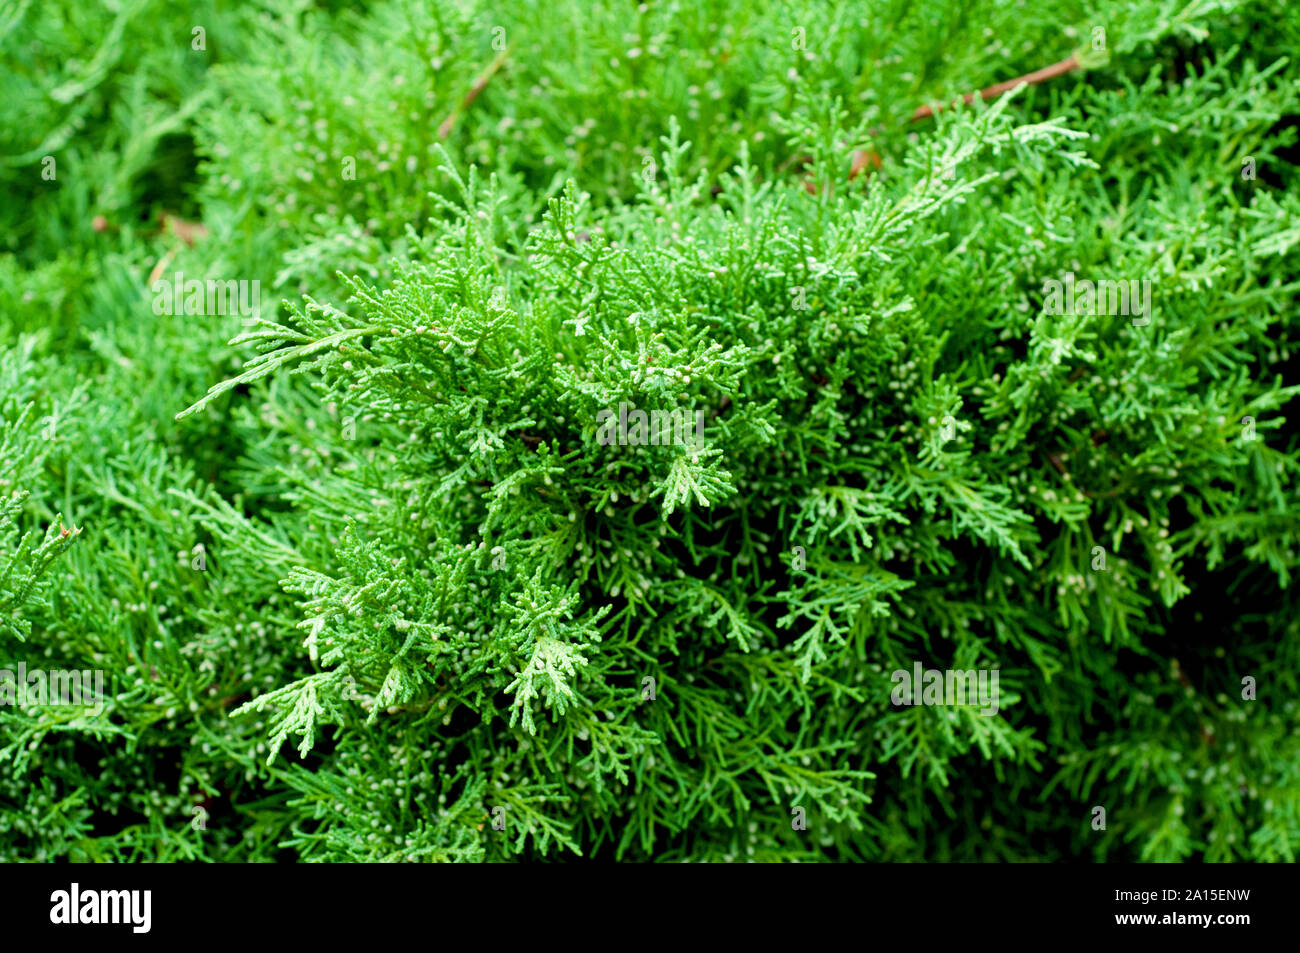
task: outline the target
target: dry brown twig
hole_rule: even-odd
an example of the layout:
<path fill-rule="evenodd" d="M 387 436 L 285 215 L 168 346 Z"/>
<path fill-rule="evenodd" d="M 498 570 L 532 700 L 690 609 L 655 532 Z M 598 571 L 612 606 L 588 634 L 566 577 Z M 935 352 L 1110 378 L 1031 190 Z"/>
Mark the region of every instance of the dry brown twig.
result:
<path fill-rule="evenodd" d="M 944 106 L 923 105 L 915 110 L 909 121 L 914 122 L 933 117 L 935 113 L 960 102 L 969 105 L 978 96 L 983 102 L 995 98 L 1023 84 L 1035 85 L 1065 74 L 1079 68 L 1083 65 L 1075 53 L 1064 60 L 1025 75 L 993 85 L 977 92 L 968 93 Z M 881 157 L 872 150 L 854 150 L 848 180 L 852 181 L 870 166 L 878 171 L 882 165 Z M 810 179 L 805 182 L 805 188 L 811 193 L 816 193 L 818 186 L 814 180 Z M 804 162 L 810 161 L 810 157 L 801 157 Z"/>
<path fill-rule="evenodd" d="M 466 111 L 484 90 L 492 78 L 500 69 L 509 55 L 510 47 L 508 44 L 492 61 L 477 78 L 458 107 L 451 112 L 438 128 L 437 135 L 438 139 L 443 140 L 449 136 L 457 118 Z"/>
<path fill-rule="evenodd" d="M 195 243 L 209 236 L 209 230 L 200 223 L 190 222 L 168 212 L 163 212 L 160 217 L 162 234 L 178 238 L 186 246 L 193 247 Z M 149 276 L 148 285 L 152 286 L 161 276 L 179 249 L 180 245 L 173 245 L 157 263 Z M 96 225 L 97 230 L 102 230 Z"/>
<path fill-rule="evenodd" d="M 976 93 L 967 93 L 958 100 L 953 100 L 948 106 L 961 102 L 968 105 L 974 101 L 976 95 L 985 101 L 995 98 L 1023 84 L 1034 85 L 1072 71 L 1082 65 L 1076 54 L 1057 63 L 1011 80 L 996 84 Z M 909 121 L 914 122 L 933 116 L 936 111 L 929 104 L 917 108 Z M 938 106 L 939 111 L 948 107 Z"/>

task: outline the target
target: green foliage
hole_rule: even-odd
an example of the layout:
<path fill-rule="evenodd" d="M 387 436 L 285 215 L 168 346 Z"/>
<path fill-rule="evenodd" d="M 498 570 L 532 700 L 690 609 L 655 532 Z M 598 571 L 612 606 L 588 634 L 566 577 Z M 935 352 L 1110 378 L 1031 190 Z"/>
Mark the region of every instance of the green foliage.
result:
<path fill-rule="evenodd" d="M 108 8 L 20 4 L 0 17 L 7 70 L 0 114 L 6 243 L 0 267 L 0 667 L 103 672 L 104 708 L 0 705 L 0 856 L 5 859 L 274 861 L 689 860 L 1294 860 L 1300 841 L 1297 572 L 1300 517 L 1294 301 L 1300 242 L 1294 168 L 1300 17 L 1259 4 L 1161 0 L 1136 4 L 848 3 L 486 6 L 381 2 L 338 11 L 293 3 L 189 9 L 140 0 Z M 895 704 L 893 673 L 922 667 L 999 673 L 997 707 Z M 184 277 L 260 284 L 256 314 L 158 308 L 152 282 Z M 1066 278 L 1145 282 L 1150 315 L 1053 306 L 1048 286 Z M 913 123 L 912 112 L 1073 56 L 1088 69 Z M 850 180 L 854 148 L 881 160 Z M 628 436 L 643 410 L 657 439 Z"/>

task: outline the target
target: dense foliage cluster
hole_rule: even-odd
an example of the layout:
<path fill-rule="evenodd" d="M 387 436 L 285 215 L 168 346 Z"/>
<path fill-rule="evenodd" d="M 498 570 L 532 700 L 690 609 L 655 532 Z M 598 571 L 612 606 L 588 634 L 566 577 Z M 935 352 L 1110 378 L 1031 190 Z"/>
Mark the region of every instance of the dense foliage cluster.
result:
<path fill-rule="evenodd" d="M 1232 0 L 600 3 L 122 3 L 15 3 L 0 14 L 0 669 L 103 671 L 103 705 L 0 704 L 0 859 L 147 860 L 1293 860 L 1300 845 L 1299 433 L 1296 426 L 1300 203 L 1296 170 L 1300 11 Z M 892 673 L 914 667 L 998 672 L 998 708 L 896 703 Z M 1092 281 L 1132 286 L 1128 307 L 1060 306 L 1054 288 Z M 1001 96 L 914 114 L 1075 55 L 1077 68 Z M 639 410 L 686 421 L 685 433 L 627 430 Z"/>

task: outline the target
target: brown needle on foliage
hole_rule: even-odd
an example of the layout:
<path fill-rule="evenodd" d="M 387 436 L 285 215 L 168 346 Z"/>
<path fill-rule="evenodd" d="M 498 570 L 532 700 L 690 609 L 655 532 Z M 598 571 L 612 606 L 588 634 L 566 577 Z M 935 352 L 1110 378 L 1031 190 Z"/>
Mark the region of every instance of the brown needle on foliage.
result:
<path fill-rule="evenodd" d="M 993 85 L 976 93 L 967 93 L 958 100 L 953 101 L 952 105 L 959 101 L 969 105 L 978 96 L 985 101 L 995 98 L 1023 83 L 1034 85 L 1067 73 L 1082 66 L 1076 54 L 1067 59 L 1022 76 Z M 878 154 L 867 150 L 854 150 L 849 180 L 854 180 L 870 166 L 877 170 L 881 168 L 882 162 Z M 936 108 L 925 104 L 915 110 L 909 121 L 916 122 L 932 116 L 946 107 L 941 105 Z M 805 182 L 805 189 L 815 195 L 819 186 L 810 179 Z M 803 156 L 793 160 L 806 163 L 810 157 Z"/>
<path fill-rule="evenodd" d="M 984 101 L 997 97 L 1023 83 L 1034 85 L 1067 73 L 1082 66 L 1075 54 L 1066 59 L 1028 74 L 989 87 L 977 93 L 967 93 L 960 99 L 963 103 L 970 104 L 977 94 Z M 934 111 L 930 105 L 918 107 L 911 117 L 911 121 L 915 122 L 933 115 Z M 939 109 L 946 108 L 940 105 Z"/>
<path fill-rule="evenodd" d="M 437 134 L 439 139 L 446 139 L 460 114 L 467 110 L 483 91 L 491 79 L 504 63 L 510 51 L 510 46 L 501 51 L 478 77 L 458 108 L 454 110 L 440 125 Z"/>

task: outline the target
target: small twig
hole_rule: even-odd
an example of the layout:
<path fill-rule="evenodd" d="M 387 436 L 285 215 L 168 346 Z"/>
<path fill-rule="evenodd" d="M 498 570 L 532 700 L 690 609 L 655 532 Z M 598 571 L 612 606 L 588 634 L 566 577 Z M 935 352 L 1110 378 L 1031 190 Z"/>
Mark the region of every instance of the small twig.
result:
<path fill-rule="evenodd" d="M 1075 70 L 1082 65 L 1076 54 L 1057 63 L 1011 80 L 996 84 L 976 93 L 969 93 L 947 105 L 954 105 L 959 101 L 968 105 L 973 102 L 976 95 L 986 101 L 1001 95 L 1023 83 L 1034 85 Z M 929 104 L 918 108 L 913 114 L 910 121 L 915 122 L 933 116 L 936 111 Z M 941 105 L 938 110 L 947 108 Z"/>
<path fill-rule="evenodd" d="M 163 212 L 160 216 L 162 233 L 166 235 L 173 235 L 178 238 L 188 246 L 193 247 L 197 241 L 207 238 L 210 234 L 209 230 L 200 223 L 187 221 L 174 214 Z"/>
<path fill-rule="evenodd" d="M 441 140 L 446 139 L 449 135 L 457 118 L 468 109 L 483 91 L 492 78 L 504 63 L 510 52 L 510 46 L 501 51 L 478 77 L 464 98 L 459 107 L 451 112 L 438 128 L 437 136 Z"/>
<path fill-rule="evenodd" d="M 850 181 L 857 177 L 869 165 L 873 166 L 875 170 L 880 170 L 882 166 L 882 161 L 880 157 L 875 151 L 861 150 L 854 150 L 849 177 Z"/>
<path fill-rule="evenodd" d="M 854 150 L 848 180 L 852 181 L 869 166 L 878 171 L 882 166 L 882 162 L 877 152 L 866 150 Z M 811 194 L 816 195 L 821 186 L 811 177 L 805 180 L 805 189 Z M 812 160 L 810 156 L 798 157 L 805 165 Z M 872 130 L 873 134 L 877 134 L 880 130 Z"/>
<path fill-rule="evenodd" d="M 208 237 L 210 233 L 208 229 L 200 223 L 190 222 L 170 213 L 164 212 L 160 214 L 161 234 L 177 238 L 188 247 L 193 247 L 195 243 Z M 179 249 L 180 245 L 173 245 L 156 264 L 149 277 L 148 283 L 150 287 L 161 278 L 162 274 Z M 101 229 L 98 216 L 93 225 L 98 232 L 109 226 L 106 221 Z"/>
<path fill-rule="evenodd" d="M 176 254 L 177 248 L 173 247 L 167 251 L 161 259 L 156 264 L 150 274 L 148 281 L 148 286 L 150 287 L 159 280 L 168 265 Z"/>
<path fill-rule="evenodd" d="M 1034 85 L 1078 69 L 1083 65 L 1076 54 L 1057 63 L 1011 80 L 996 84 L 976 93 L 969 93 L 948 105 L 954 105 L 959 101 L 969 105 L 977 95 L 985 101 L 995 98 L 1024 83 Z M 880 156 L 874 151 L 854 150 L 849 180 L 853 180 L 870 166 L 877 170 L 881 168 L 882 162 Z M 947 107 L 924 105 L 916 109 L 909 122 L 916 122 L 931 116 Z M 781 165 L 782 170 L 793 161 L 805 166 L 811 160 L 811 156 L 795 156 Z M 805 181 L 806 190 L 814 195 L 818 190 L 818 184 L 811 179 Z M 877 128 L 869 131 L 873 136 L 881 134 L 882 130 Z"/>

